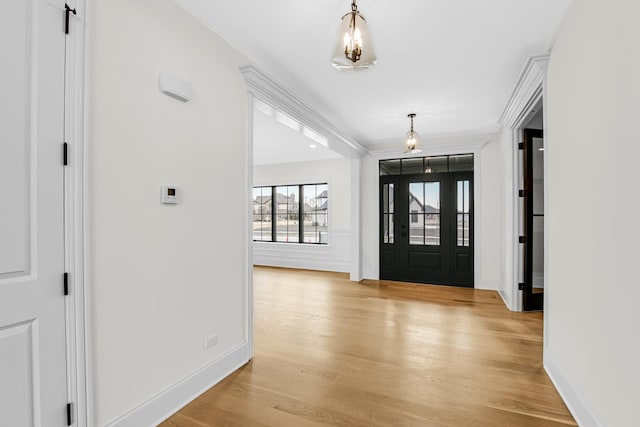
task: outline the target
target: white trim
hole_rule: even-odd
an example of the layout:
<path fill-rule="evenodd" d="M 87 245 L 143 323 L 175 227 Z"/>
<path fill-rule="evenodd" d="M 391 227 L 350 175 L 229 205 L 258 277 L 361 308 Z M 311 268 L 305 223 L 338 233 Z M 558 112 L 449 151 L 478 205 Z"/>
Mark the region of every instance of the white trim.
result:
<path fill-rule="evenodd" d="M 499 289 L 498 292 L 504 303 L 510 311 L 516 311 L 511 307 L 509 298 L 505 294 L 504 289 Z"/>
<path fill-rule="evenodd" d="M 518 238 L 521 234 L 523 226 L 522 213 L 522 209 L 521 205 L 523 202 L 517 195 L 517 191 L 523 184 L 523 178 L 520 176 L 521 170 L 519 163 L 521 157 L 519 153 L 518 144 L 522 140 L 523 132 L 521 129 L 514 129 L 511 133 L 512 135 L 510 147 L 510 154 L 512 167 L 511 172 L 511 186 L 508 190 L 508 195 L 512 197 L 506 197 L 508 208 L 508 213 L 511 220 L 511 231 L 506 233 L 507 239 L 510 244 L 506 246 L 506 253 L 505 262 L 511 264 L 510 275 L 506 275 L 506 282 L 503 286 L 511 286 L 511 300 L 508 306 L 513 311 L 521 312 L 523 309 L 523 291 L 519 290 L 519 283 L 523 281 L 523 258 L 520 245 Z"/>
<path fill-rule="evenodd" d="M 248 358 L 252 359 L 254 354 L 253 349 L 253 337 L 254 333 L 253 314 L 253 211 L 253 126 L 254 98 L 252 94 L 248 92 L 247 97 L 246 138 L 246 147 L 247 151 L 246 155 L 245 168 L 247 211 L 245 229 L 246 235 L 244 236 L 246 261 L 245 284 L 245 310 L 246 314 L 245 325 L 245 338 L 247 342 L 248 350 Z"/>
<path fill-rule="evenodd" d="M 402 152 L 400 145 L 397 147 L 389 148 L 388 144 L 376 144 L 383 147 L 376 148 L 376 145 L 370 146 L 368 153 L 371 157 L 381 160 L 388 159 L 394 159 L 414 157 L 418 157 L 462 154 L 479 152 L 485 146 L 492 141 L 497 140 L 498 134 L 494 133 L 487 134 L 467 135 L 459 137 L 448 138 L 429 140 L 423 140 L 423 151 L 418 154 L 406 154 Z"/>
<path fill-rule="evenodd" d="M 604 425 L 598 421 L 593 412 L 581 397 L 578 392 L 565 377 L 560 368 L 549 356 L 547 352 L 544 352 L 544 368 L 556 389 L 579 426 L 588 427 L 600 427 Z"/>
<path fill-rule="evenodd" d="M 358 158 L 366 154 L 366 149 L 354 139 L 335 127 L 323 117 L 318 114 L 305 102 L 265 73 L 253 66 L 244 66 L 239 69 L 247 85 L 247 89 L 253 96 L 288 115 L 300 123 L 328 138 L 328 148 L 348 158 Z"/>
<path fill-rule="evenodd" d="M 106 424 L 109 427 L 128 427 L 155 426 L 162 422 L 203 393 L 248 362 L 250 347 L 248 342 L 243 342 L 201 368 L 147 400 L 118 418 Z"/>
<path fill-rule="evenodd" d="M 358 282 L 363 279 L 362 260 L 362 245 L 361 232 L 362 228 L 361 213 L 361 208 L 362 204 L 361 199 L 362 185 L 361 181 L 362 159 L 358 158 L 351 160 L 350 164 L 351 184 L 351 208 L 350 253 L 350 280 Z"/>
<path fill-rule="evenodd" d="M 499 122 L 509 129 L 516 129 L 526 121 L 524 116 L 528 114 L 530 110 L 536 103 L 531 101 L 542 93 L 543 83 L 545 79 L 549 61 L 549 55 L 539 55 L 528 58 L 515 87 L 509 99 L 499 120 Z"/>
<path fill-rule="evenodd" d="M 482 191 L 480 175 L 482 164 L 481 148 L 487 144 L 486 142 L 473 152 L 473 222 L 474 235 L 473 240 L 473 286 L 477 289 L 483 289 L 484 287 L 480 280 L 480 262 L 482 254 L 477 249 L 481 241 L 480 236 L 480 232 L 483 230 L 477 225 L 481 224 L 482 214 L 481 209 L 479 209 L 479 203 L 482 199 L 481 195 Z"/>
<path fill-rule="evenodd" d="M 546 291 L 546 287 L 549 282 L 548 272 L 549 260 L 549 238 L 548 215 L 547 215 L 549 203 L 548 202 L 548 187 L 549 183 L 548 174 L 548 150 L 543 161 L 544 168 L 543 175 L 543 187 L 544 197 L 543 201 L 544 205 L 543 230 L 544 240 L 543 249 L 544 253 L 543 258 L 544 275 L 543 282 Z M 547 110 L 546 104 L 547 94 L 546 75 L 542 86 L 541 103 L 543 110 L 543 124 L 547 123 Z M 543 323 L 543 350 L 548 343 L 547 338 L 549 335 L 550 321 L 548 316 L 545 315 Z M 548 298 L 543 298 L 543 311 L 547 311 Z M 546 148 L 547 144 L 546 134 L 543 133 L 544 145 Z"/>
<path fill-rule="evenodd" d="M 437 146 L 430 147 L 418 154 L 408 155 L 400 154 L 396 151 L 390 154 L 379 152 L 375 152 L 370 153 L 373 158 L 377 160 L 397 159 L 414 157 L 419 158 L 426 157 L 450 155 L 474 154 L 474 171 L 475 169 L 475 157 L 480 154 L 481 149 L 491 142 L 497 140 L 497 135 L 487 136 L 483 135 L 478 137 L 478 142 L 455 145 Z M 379 173 L 378 167 L 376 167 L 376 173 Z"/>
<path fill-rule="evenodd" d="M 87 111 L 86 71 L 88 62 L 87 23 L 89 0 L 74 0 L 69 2 L 71 7 L 77 9 L 77 14 L 70 19 L 70 33 L 66 37 L 65 114 L 65 140 L 69 145 L 69 164 L 65 168 L 65 271 L 70 273 L 69 295 L 66 304 L 67 326 L 67 345 L 68 363 L 67 367 L 68 385 L 68 401 L 73 403 L 73 415 L 74 425 L 84 427 L 91 425 L 90 410 L 91 401 L 90 397 L 91 389 L 89 377 L 88 337 L 89 299 L 86 285 L 87 235 L 87 223 L 86 210 L 88 198 L 86 193 L 87 171 L 86 149 Z"/>
<path fill-rule="evenodd" d="M 511 267 L 505 275 L 506 282 L 503 286 L 511 286 L 512 291 L 510 300 L 501 292 L 502 297 L 511 311 L 523 311 L 522 292 L 517 288 L 522 276 L 522 262 L 518 240 L 522 223 L 521 201 L 516 195 L 522 183 L 521 171 L 518 166 L 519 158 L 518 144 L 522 138 L 522 128 L 537 112 L 541 104 L 546 112 L 544 95 L 546 75 L 549 59 L 548 55 L 531 56 L 527 61 L 519 79 L 500 119 L 505 128 L 511 130 L 511 141 L 509 152 L 512 164 L 511 186 L 508 188 L 506 214 L 512 221 L 511 230 L 507 230 L 505 244 L 505 263 Z M 546 232 L 546 216 L 545 218 L 545 234 Z M 545 239 L 545 255 L 547 252 Z"/>
<path fill-rule="evenodd" d="M 271 242 L 263 242 L 259 241 L 253 242 L 254 252 L 254 264 L 256 265 L 326 271 L 343 272 L 350 272 L 352 267 L 351 252 L 347 248 L 352 241 L 351 230 L 330 229 L 330 243 L 326 245 Z"/>

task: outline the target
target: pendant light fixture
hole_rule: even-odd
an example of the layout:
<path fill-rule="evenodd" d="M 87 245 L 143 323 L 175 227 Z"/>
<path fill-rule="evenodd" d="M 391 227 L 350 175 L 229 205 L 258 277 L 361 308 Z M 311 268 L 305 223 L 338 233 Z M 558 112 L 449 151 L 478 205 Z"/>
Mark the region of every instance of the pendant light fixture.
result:
<path fill-rule="evenodd" d="M 356 0 L 352 0 L 351 11 L 342 17 L 339 35 L 336 49 L 332 61 L 332 65 L 339 70 L 348 71 L 355 71 L 370 68 L 375 65 L 377 60 L 371 41 L 371 39 L 366 20 L 359 12 L 356 4 Z"/>
<path fill-rule="evenodd" d="M 407 136 L 405 142 L 405 148 L 404 153 L 408 153 L 413 154 L 421 152 L 419 136 L 414 130 L 414 119 L 416 115 L 415 112 L 407 115 L 409 116 L 411 122 L 410 129 L 407 133 Z"/>

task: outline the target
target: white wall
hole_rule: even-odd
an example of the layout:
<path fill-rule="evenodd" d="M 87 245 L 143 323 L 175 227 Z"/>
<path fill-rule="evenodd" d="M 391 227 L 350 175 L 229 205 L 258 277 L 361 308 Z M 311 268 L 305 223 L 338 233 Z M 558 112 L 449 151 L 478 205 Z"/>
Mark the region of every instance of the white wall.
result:
<path fill-rule="evenodd" d="M 379 279 L 379 238 L 380 231 L 379 198 L 379 159 L 370 156 L 366 156 L 362 158 L 361 171 L 362 175 L 361 186 L 361 209 L 363 213 L 361 216 L 362 264 L 363 277 L 366 279 L 371 279 L 375 280 Z"/>
<path fill-rule="evenodd" d="M 636 0 L 583 0 L 573 2 L 553 48 L 548 73 L 546 134 L 548 271 L 545 298 L 545 364 L 580 424 L 584 426 L 638 426 L 637 408 L 640 379 L 640 345 L 637 338 L 640 315 L 637 305 L 640 298 L 638 263 L 640 229 L 637 225 L 637 213 L 640 209 L 640 192 L 637 187 L 639 150 L 637 121 L 640 116 L 640 27 L 637 23 L 640 13 L 640 3 Z"/>
<path fill-rule="evenodd" d="M 246 88 L 236 67 L 244 60 L 234 50 L 169 0 L 93 1 L 90 25 L 89 122 L 89 288 L 91 296 L 91 359 L 94 395 L 93 422 L 98 427 L 117 419 L 121 425 L 149 425 L 151 421 L 133 421 L 132 411 L 158 417 L 179 404 L 170 398 L 166 407 L 144 407 L 154 396 L 203 367 L 212 367 L 245 342 L 245 287 L 247 226 L 244 214 L 247 210 L 246 156 Z M 156 82 L 158 72 L 168 72 L 192 82 L 195 94 L 192 101 L 185 104 L 159 93 Z M 160 205 L 160 186 L 166 183 L 180 187 L 180 205 Z M 217 333 L 218 346 L 204 351 L 203 338 Z"/>
<path fill-rule="evenodd" d="M 486 136 L 478 137 L 471 136 L 457 139 L 454 144 L 447 140 L 448 146 L 439 141 L 425 141 L 424 156 L 475 152 L 475 226 L 476 230 L 475 253 L 475 288 L 499 290 L 502 286 L 501 268 L 504 263 L 502 253 L 504 201 L 503 196 L 503 168 L 500 147 L 497 135 L 493 135 L 488 142 Z M 379 157 L 366 156 L 363 161 L 362 209 L 364 213 L 362 220 L 363 275 L 368 279 L 379 279 Z M 398 154 L 394 156 L 384 156 L 390 158 L 399 158 Z"/>
<path fill-rule="evenodd" d="M 319 161 L 255 166 L 253 170 L 254 186 L 315 183 L 328 183 L 329 189 L 329 245 L 318 245 L 260 242 L 253 242 L 253 256 L 254 264 L 284 267 L 346 272 L 350 270 L 351 187 L 351 164 L 349 159 L 336 159 Z"/>
<path fill-rule="evenodd" d="M 513 145 L 513 131 L 503 127 L 498 138 L 502 195 L 501 201 L 502 221 L 500 243 L 498 251 L 501 261 L 498 268 L 500 275 L 500 285 L 498 289 L 505 303 L 510 310 L 521 310 L 521 291 L 516 291 L 516 286 L 513 279 L 515 270 L 522 256 L 521 252 L 514 255 L 514 240 L 519 233 L 518 224 L 514 224 L 514 213 L 520 200 L 516 196 L 516 188 L 520 185 L 514 182 L 515 160 L 518 151 Z M 521 249 L 519 244 L 518 249 Z"/>
<path fill-rule="evenodd" d="M 502 253 L 504 234 L 504 211 L 503 207 L 504 201 L 504 194 L 502 190 L 502 167 L 499 141 L 494 140 L 483 147 L 480 152 L 476 164 L 479 179 L 475 183 L 476 234 L 477 238 L 475 242 L 475 260 L 476 266 L 475 287 L 481 289 L 490 289 L 497 290 L 502 287 L 503 279 L 501 275 L 501 268 L 505 262 Z"/>

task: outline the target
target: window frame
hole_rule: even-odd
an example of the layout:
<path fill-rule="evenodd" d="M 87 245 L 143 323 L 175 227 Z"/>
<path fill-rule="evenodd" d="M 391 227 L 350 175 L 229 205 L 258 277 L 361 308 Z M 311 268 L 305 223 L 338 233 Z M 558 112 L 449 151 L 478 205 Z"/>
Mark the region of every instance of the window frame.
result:
<path fill-rule="evenodd" d="M 329 246 L 329 237 L 330 231 L 329 222 L 329 210 L 327 205 L 326 214 L 327 222 L 326 241 L 308 242 L 304 242 L 305 230 L 304 217 L 306 213 L 304 207 L 304 187 L 313 186 L 325 186 L 327 193 L 327 202 L 329 198 L 329 186 L 327 182 L 319 182 L 315 183 L 293 184 L 265 185 L 252 186 L 252 190 L 271 188 L 271 210 L 270 214 L 271 232 L 271 240 L 256 240 L 252 231 L 252 242 L 279 244 L 316 245 Z M 297 241 L 277 241 L 277 219 L 278 213 L 277 188 L 284 187 L 297 187 L 298 191 L 297 209 L 298 231 L 298 237 Z M 255 210 L 253 216 L 255 224 Z"/>

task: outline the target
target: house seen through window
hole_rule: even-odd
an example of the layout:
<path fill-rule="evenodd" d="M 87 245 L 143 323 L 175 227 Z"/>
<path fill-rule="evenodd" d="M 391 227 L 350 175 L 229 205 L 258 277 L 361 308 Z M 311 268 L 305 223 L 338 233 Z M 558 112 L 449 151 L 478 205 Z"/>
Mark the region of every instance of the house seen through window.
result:
<path fill-rule="evenodd" d="M 253 187 L 253 241 L 259 241 L 291 243 L 328 244 L 328 186 L 325 182 L 320 184 L 313 184 Z"/>

